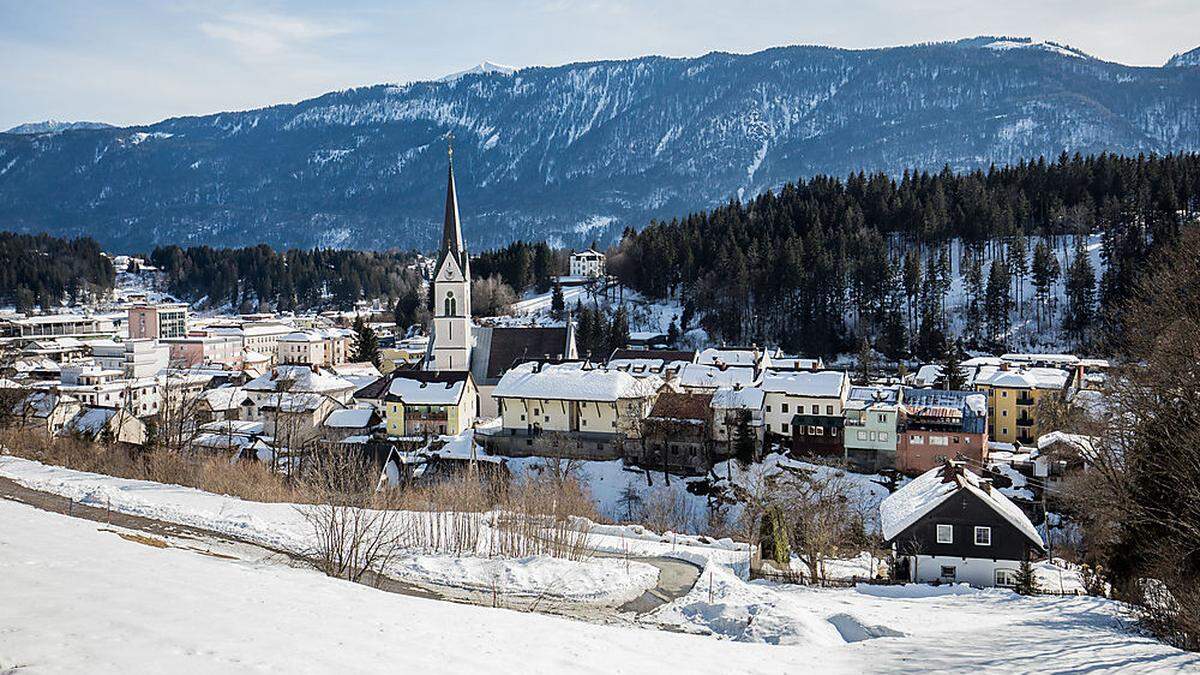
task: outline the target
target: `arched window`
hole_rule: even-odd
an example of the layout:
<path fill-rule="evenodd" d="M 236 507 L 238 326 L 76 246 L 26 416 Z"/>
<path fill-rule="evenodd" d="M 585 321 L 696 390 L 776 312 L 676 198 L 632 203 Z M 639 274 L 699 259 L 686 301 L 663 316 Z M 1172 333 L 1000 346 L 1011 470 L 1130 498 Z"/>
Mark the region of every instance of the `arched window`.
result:
<path fill-rule="evenodd" d="M 444 302 L 444 316 L 456 316 L 456 300 L 454 297 L 453 292 L 448 292 Z"/>

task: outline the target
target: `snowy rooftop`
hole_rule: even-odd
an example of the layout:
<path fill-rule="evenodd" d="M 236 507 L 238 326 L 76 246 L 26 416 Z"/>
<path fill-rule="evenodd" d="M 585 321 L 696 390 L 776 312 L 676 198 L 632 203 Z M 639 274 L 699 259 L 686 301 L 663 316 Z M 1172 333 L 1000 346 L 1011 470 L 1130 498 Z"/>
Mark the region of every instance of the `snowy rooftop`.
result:
<path fill-rule="evenodd" d="M 700 352 L 697 362 L 701 364 L 710 365 L 724 364 L 729 366 L 754 367 L 764 355 L 751 349 L 733 349 L 709 348 Z"/>
<path fill-rule="evenodd" d="M 887 497 L 880 505 L 881 526 L 884 538 L 891 541 L 951 496 L 962 490 L 969 491 L 994 510 L 1035 543 L 1044 548 L 1044 540 L 1023 511 L 997 488 L 986 489 L 982 486 L 980 477 L 964 467 L 958 466 L 959 474 L 949 482 L 943 482 L 945 467 L 939 467 L 926 472 Z"/>
<path fill-rule="evenodd" d="M 326 392 L 355 389 L 354 384 L 346 380 L 333 375 L 317 372 L 307 366 L 295 365 L 282 365 L 246 383 L 243 387 L 249 391 L 275 391 L 279 386 L 279 382 L 291 381 L 290 390 L 300 392 Z"/>
<path fill-rule="evenodd" d="M 711 405 L 714 409 L 732 409 L 761 410 L 763 406 L 764 393 L 761 388 L 753 387 L 720 387 L 713 394 Z"/>
<path fill-rule="evenodd" d="M 1054 444 L 1062 444 L 1075 450 L 1082 458 L 1091 460 L 1096 457 L 1095 443 L 1098 439 L 1085 435 L 1073 434 L 1060 431 L 1053 431 L 1038 437 L 1037 442 L 1037 447 L 1040 452 Z"/>
<path fill-rule="evenodd" d="M 1037 367 L 1005 370 L 1001 368 L 993 369 L 982 369 L 975 381 L 976 385 L 1007 388 L 1046 389 L 1061 389 L 1066 386 L 1069 374 L 1065 371 L 1057 368 Z"/>
<path fill-rule="evenodd" d="M 578 362 L 543 366 L 536 372 L 534 363 L 527 363 L 516 367 L 505 373 L 492 393 L 496 397 L 614 402 L 620 399 L 651 396 L 661 385 L 661 379 L 652 376 L 637 378 L 625 372 L 595 368 L 584 370 Z"/>
<path fill-rule="evenodd" d="M 682 365 L 678 377 L 678 384 L 683 387 L 696 388 L 707 388 L 730 387 L 737 385 L 745 387 L 752 385 L 756 378 L 753 369 L 741 367 L 731 367 L 721 368 L 717 366 L 698 363 L 688 363 Z"/>
<path fill-rule="evenodd" d="M 841 396 L 849 382 L 848 377 L 842 371 L 796 372 L 781 372 L 769 371 L 763 378 L 762 387 L 767 393 L 783 393 L 788 395 L 827 398 L 836 398 Z"/>
<path fill-rule="evenodd" d="M 326 427 L 332 428 L 355 429 L 362 429 L 370 426 L 372 417 L 374 410 L 370 408 L 353 408 L 351 409 L 341 409 L 332 411 L 327 417 L 324 423 Z"/>
<path fill-rule="evenodd" d="M 460 401 L 465 390 L 466 378 L 465 372 L 463 377 L 454 381 L 438 382 L 430 382 L 404 377 L 395 377 L 390 384 L 388 391 L 389 395 L 399 397 L 401 401 L 407 405 L 457 405 Z"/>
<path fill-rule="evenodd" d="M 206 391 L 201 394 L 201 398 L 213 411 L 226 410 L 230 410 L 238 407 L 245 398 L 245 392 L 241 387 L 222 387 Z"/>

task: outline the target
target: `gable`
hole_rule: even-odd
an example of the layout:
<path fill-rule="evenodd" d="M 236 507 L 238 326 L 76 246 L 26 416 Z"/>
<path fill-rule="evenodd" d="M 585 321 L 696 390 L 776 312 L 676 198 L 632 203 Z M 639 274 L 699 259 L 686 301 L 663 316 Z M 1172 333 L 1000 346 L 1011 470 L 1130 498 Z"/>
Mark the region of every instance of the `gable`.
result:
<path fill-rule="evenodd" d="M 434 282 L 462 282 L 464 279 L 464 274 L 457 258 L 450 251 L 446 251 L 444 254 L 435 271 Z"/>
<path fill-rule="evenodd" d="M 1017 559 L 1029 544 L 1040 550 L 1044 550 L 1044 545 L 1039 536 L 1015 525 L 1007 515 L 993 507 L 991 503 L 971 489 L 961 488 L 942 499 L 938 504 L 894 536 L 890 541 L 903 543 L 915 540 L 921 543 L 927 553 L 935 552 L 932 548 L 944 546 L 951 547 L 957 555 L 972 552 L 973 542 L 970 538 L 976 526 L 990 527 L 992 531 L 992 545 L 985 550 L 992 552 L 989 557 Z M 955 542 L 950 545 L 936 545 L 936 524 L 955 525 Z"/>

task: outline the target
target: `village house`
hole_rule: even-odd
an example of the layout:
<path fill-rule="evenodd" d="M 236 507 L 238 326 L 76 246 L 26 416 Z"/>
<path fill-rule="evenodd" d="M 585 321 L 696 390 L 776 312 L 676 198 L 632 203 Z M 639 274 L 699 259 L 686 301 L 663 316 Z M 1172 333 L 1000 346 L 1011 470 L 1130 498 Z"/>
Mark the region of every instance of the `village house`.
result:
<path fill-rule="evenodd" d="M 307 450 L 321 438 L 321 424 L 332 411 L 343 408 L 344 404 L 328 394 L 312 392 L 280 392 L 271 394 L 260 400 L 258 405 L 259 419 L 264 423 L 264 433 L 272 439 L 272 444 L 279 452 L 288 451 L 297 452 Z"/>
<path fill-rule="evenodd" d="M 664 375 L 673 385 L 682 390 L 699 393 L 712 393 L 723 387 L 752 387 L 759 378 L 754 368 L 730 366 L 723 363 L 718 365 L 695 363 L 684 363 L 677 369 L 667 368 Z M 636 374 L 636 367 L 630 369 L 631 374 Z"/>
<path fill-rule="evenodd" d="M 943 466 L 927 471 L 886 498 L 879 506 L 883 537 L 897 557 L 899 578 L 920 583 L 948 583 L 963 582 L 980 587 L 1014 587 L 1021 563 L 1042 555 L 1047 551 L 1042 537 L 1024 512 L 988 480 L 981 478 L 957 462 L 947 462 Z"/>
<path fill-rule="evenodd" d="M 53 391 L 33 391 L 15 404 L 12 413 L 23 425 L 39 429 L 51 434 L 58 434 L 68 422 L 80 412 L 81 408 L 79 401 L 72 396 Z"/>
<path fill-rule="evenodd" d="M 1012 367 L 1005 362 L 995 369 L 989 370 L 981 369 L 974 382 L 975 388 L 987 395 L 988 419 L 991 440 L 1007 443 L 1032 444 L 1043 432 L 1037 421 L 1037 405 L 1043 398 L 1064 396 L 1072 379 L 1072 371 L 1051 367 L 1036 366 L 1030 367 Z"/>
<path fill-rule="evenodd" d="M 478 393 L 470 372 L 395 371 L 388 385 L 384 401 L 388 435 L 398 437 L 415 437 L 435 435 L 456 435 L 470 428 L 475 421 L 478 404 Z"/>
<path fill-rule="evenodd" d="M 849 377 L 841 371 L 816 371 L 778 372 L 768 371 L 762 379 L 761 387 L 764 392 L 764 428 L 768 438 L 777 438 L 787 443 L 794 453 L 843 457 L 844 406 L 850 389 Z"/>
<path fill-rule="evenodd" d="M 242 387 L 246 396 L 241 403 L 240 420 L 256 420 L 263 419 L 261 408 L 266 399 L 277 393 L 313 393 L 322 395 L 344 405 L 349 403 L 355 390 L 355 384 L 311 366 L 291 365 L 281 365 L 273 368 L 268 372 L 247 382 Z"/>
<path fill-rule="evenodd" d="M 899 386 L 852 386 L 844 407 L 845 428 L 844 447 L 846 461 L 851 467 L 871 473 L 877 472 L 882 469 L 895 467 L 899 435 L 897 431 L 899 414 L 903 392 Z"/>
<path fill-rule="evenodd" d="M 322 424 L 322 439 L 328 443 L 344 443 L 355 442 L 366 443 L 374 430 L 382 424 L 383 418 L 372 407 L 357 407 L 353 408 L 338 409 L 331 411 Z"/>
<path fill-rule="evenodd" d="M 977 392 L 905 388 L 898 426 L 899 437 L 896 456 L 895 468 L 908 475 L 915 475 L 943 465 L 945 461 L 962 458 L 980 466 L 987 462 L 989 445 L 987 427 L 986 398 Z"/>
<path fill-rule="evenodd" d="M 487 446 L 512 454 L 548 454 L 590 459 L 615 459 L 621 457 L 624 443 L 640 439 L 642 418 L 646 418 L 663 381 L 653 376 L 638 378 L 624 372 L 607 370 L 580 363 L 549 365 L 526 363 L 506 372 L 494 391 L 502 421 L 501 428 L 480 437 Z"/>
<path fill-rule="evenodd" d="M 147 437 L 147 427 L 143 422 L 124 408 L 100 407 L 90 406 L 83 408 L 60 429 L 59 435 L 75 437 L 93 442 L 110 442 L 138 446 L 143 445 Z"/>
<path fill-rule="evenodd" d="M 246 398 L 245 391 L 239 386 L 224 386 L 206 390 L 200 394 L 196 404 L 196 418 L 201 424 L 206 423 L 239 419 L 242 403 Z"/>
<path fill-rule="evenodd" d="M 676 392 L 664 387 L 658 394 L 648 415 L 642 421 L 641 444 L 627 444 L 624 456 L 640 466 L 681 474 L 702 475 L 711 466 L 713 445 L 713 393 Z"/>
<path fill-rule="evenodd" d="M 711 404 L 713 411 L 713 439 L 718 445 L 718 452 L 731 456 L 736 450 L 733 445 L 738 441 L 739 428 L 752 435 L 756 450 L 761 447 L 764 439 L 764 423 L 763 414 L 765 394 L 761 388 L 737 385 L 730 387 L 722 387 L 715 390 L 712 395 Z"/>

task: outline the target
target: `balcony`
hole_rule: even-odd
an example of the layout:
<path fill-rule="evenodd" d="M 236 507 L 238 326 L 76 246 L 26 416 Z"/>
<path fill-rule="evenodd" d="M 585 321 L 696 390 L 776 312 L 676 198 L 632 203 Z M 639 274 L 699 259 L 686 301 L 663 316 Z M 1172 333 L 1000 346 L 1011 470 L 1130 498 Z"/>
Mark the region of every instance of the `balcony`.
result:
<path fill-rule="evenodd" d="M 1032 396 L 1026 395 L 1021 395 L 1016 400 L 1016 404 L 1019 406 L 1031 406 L 1035 405 L 1035 400 Z"/>
<path fill-rule="evenodd" d="M 1016 420 L 1016 425 L 1019 427 L 1024 427 L 1028 428 L 1034 426 L 1035 422 L 1034 418 L 1028 417 L 1023 417 Z"/>

